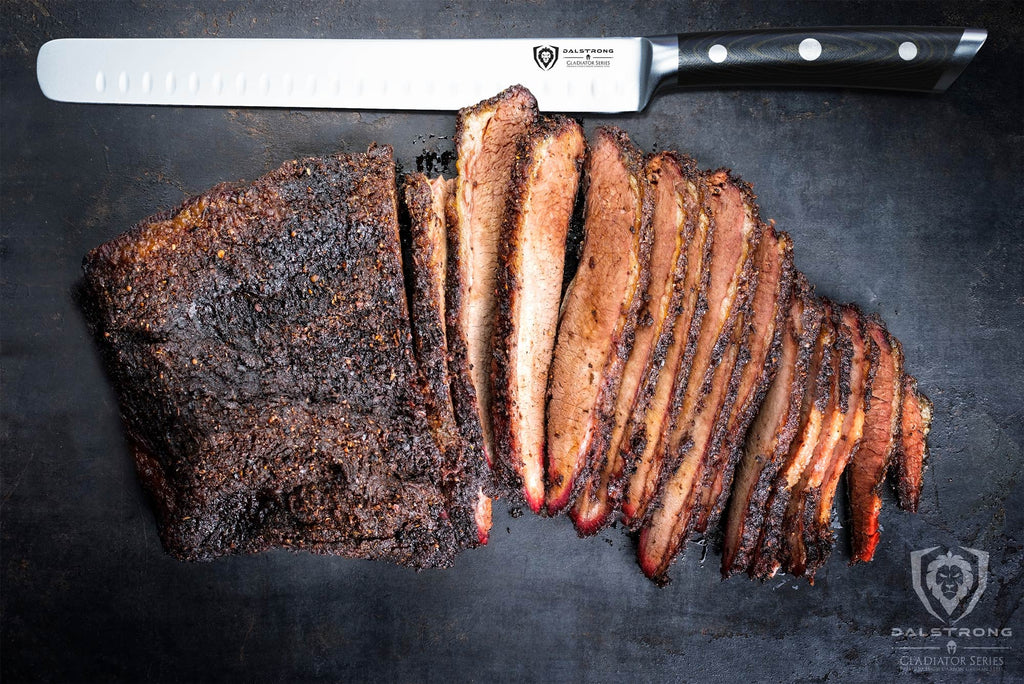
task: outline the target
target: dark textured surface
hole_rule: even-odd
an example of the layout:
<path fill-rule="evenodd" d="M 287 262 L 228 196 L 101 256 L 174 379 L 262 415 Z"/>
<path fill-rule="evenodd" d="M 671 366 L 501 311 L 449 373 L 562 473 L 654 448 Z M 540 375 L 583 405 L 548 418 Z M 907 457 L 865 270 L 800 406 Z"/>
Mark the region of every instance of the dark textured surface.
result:
<path fill-rule="evenodd" d="M 889 2 L 867 3 L 537 3 L 523 4 L 307 2 L 80 3 L 39 1 L 2 3 L 0 324 L 2 328 L 2 442 L 0 448 L 2 679 L 165 681 L 207 679 L 425 681 L 516 679 L 623 681 L 889 679 L 899 672 L 899 641 L 891 628 L 942 626 L 926 612 L 910 585 L 908 551 L 936 546 L 965 546 L 990 552 L 989 587 L 963 626 L 1010 627 L 1004 666 L 988 672 L 923 674 L 925 680 L 1024 678 L 1022 444 L 1024 440 L 1024 272 L 1022 224 L 1022 10 L 1014 3 Z M 418 573 L 385 564 L 280 552 L 186 565 L 161 552 L 152 513 L 135 478 L 110 389 L 71 295 L 83 254 L 151 213 L 222 181 L 257 177 L 287 159 L 390 143 L 405 166 L 446 159 L 454 126 L 452 114 L 115 107 L 46 102 L 35 85 L 34 54 L 45 39 L 75 36 L 237 36 L 345 37 L 618 35 L 749 27 L 845 23 L 974 24 L 990 29 L 990 40 L 959 81 L 942 97 L 846 91 L 732 89 L 660 96 L 642 115 L 585 118 L 587 131 L 602 123 L 622 125 L 642 148 L 677 148 L 693 154 L 704 168 L 729 165 L 755 183 L 762 212 L 794 237 L 796 264 L 824 294 L 880 314 L 905 347 L 907 366 L 935 405 L 930 464 L 918 515 L 899 512 L 887 490 L 876 561 L 849 568 L 843 530 L 838 553 L 818 572 L 814 588 L 781 577 L 763 586 L 740 577 L 720 583 L 717 558 L 693 544 L 673 568 L 674 583 L 660 590 L 640 575 L 629 540 L 614 529 L 579 541 L 568 519 L 508 518 L 499 509 L 490 546 L 461 555 L 453 569 Z"/>

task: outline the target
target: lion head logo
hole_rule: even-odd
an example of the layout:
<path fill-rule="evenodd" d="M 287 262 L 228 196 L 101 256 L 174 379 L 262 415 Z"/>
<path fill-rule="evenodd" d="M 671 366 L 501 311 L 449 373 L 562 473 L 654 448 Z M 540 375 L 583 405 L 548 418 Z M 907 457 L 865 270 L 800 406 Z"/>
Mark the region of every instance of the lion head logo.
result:
<path fill-rule="evenodd" d="M 974 584 L 974 579 L 971 564 L 959 555 L 954 555 L 948 550 L 947 553 L 937 557 L 928 564 L 925 582 L 926 586 L 940 603 L 948 615 L 952 614 L 963 599 L 970 591 Z"/>
<path fill-rule="evenodd" d="M 911 565 L 913 585 L 916 593 L 929 612 L 941 621 L 953 624 L 971 612 L 986 588 L 988 564 L 988 553 L 962 547 L 959 554 L 947 549 L 943 553 L 939 546 L 911 552 Z M 939 607 L 944 614 L 940 614 Z"/>
<path fill-rule="evenodd" d="M 551 45 L 541 45 L 533 47 L 533 52 L 535 63 L 543 70 L 550 70 L 555 64 L 558 58 L 559 48 Z"/>

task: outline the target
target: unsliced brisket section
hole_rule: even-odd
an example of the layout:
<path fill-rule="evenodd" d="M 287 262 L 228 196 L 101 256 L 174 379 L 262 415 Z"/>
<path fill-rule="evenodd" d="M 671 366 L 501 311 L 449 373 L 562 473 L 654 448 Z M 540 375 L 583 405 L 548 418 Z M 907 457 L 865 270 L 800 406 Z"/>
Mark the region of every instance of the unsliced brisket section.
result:
<path fill-rule="evenodd" d="M 488 463 L 493 464 L 491 361 L 495 322 L 498 261 L 509 182 L 517 150 L 537 117 L 536 99 L 522 86 L 512 86 L 493 98 L 459 111 L 456 125 L 457 177 L 448 210 L 449 219 L 448 340 L 454 377 L 453 397 L 457 418 L 473 432 L 479 424 Z M 469 376 L 469 384 L 460 379 Z"/>
<path fill-rule="evenodd" d="M 677 307 L 670 310 L 654 351 L 623 438 L 623 451 L 625 491 L 620 501 L 624 520 L 634 530 L 642 522 L 646 507 L 658 484 L 664 452 L 662 437 L 675 406 L 676 389 L 679 382 L 685 382 L 697 346 L 697 335 L 708 307 L 708 289 L 711 274 L 710 263 L 715 232 L 715 224 L 709 204 L 712 192 L 704 173 L 696 173 L 687 180 L 683 200 L 688 222 L 694 221 L 693 233 L 686 250 L 686 272 Z M 611 496 L 619 497 L 622 484 L 610 483 Z"/>
<path fill-rule="evenodd" d="M 565 117 L 542 118 L 522 143 L 513 169 L 502 238 L 497 297 L 497 316 L 492 364 L 494 395 L 493 411 L 495 452 L 495 471 L 505 490 L 524 499 L 534 512 L 540 512 L 544 502 L 545 406 L 549 372 L 554 347 L 565 260 L 565 246 L 587 144 L 580 124 Z"/>
<path fill-rule="evenodd" d="M 716 524 L 731 490 L 736 463 L 740 455 L 744 437 L 757 409 L 761 406 L 769 385 L 777 370 L 784 324 L 788 311 L 794 273 L 793 264 L 792 241 L 787 233 L 776 234 L 773 227 L 767 226 L 760 244 L 756 264 L 757 284 L 749 316 L 744 318 L 743 349 L 748 351 L 738 360 L 733 380 L 736 398 L 726 420 L 720 418 L 716 429 L 724 431 L 717 450 L 709 454 L 700 477 L 691 521 L 694 532 L 702 534 L 712 525 Z"/>
<path fill-rule="evenodd" d="M 248 186 L 221 186 L 142 223 L 86 256 L 82 303 L 119 396 L 125 426 L 143 484 L 154 499 L 163 543 L 170 553 L 183 559 L 203 559 L 229 553 L 254 552 L 277 546 L 422 566 L 448 565 L 462 545 L 477 537 L 473 516 L 456 503 L 478 490 L 471 468 L 464 472 L 454 506 L 440 475 L 447 463 L 431 436 L 424 410 L 425 398 L 414 360 L 400 256 L 394 168 L 390 147 L 373 147 L 366 153 L 290 162 Z"/>
<path fill-rule="evenodd" d="M 840 477 L 859 447 L 862 439 L 868 390 L 878 363 L 878 351 L 863 325 L 862 315 L 855 306 L 847 304 L 841 308 L 840 324 L 852 347 L 849 365 L 841 367 L 840 382 L 848 384 L 848 392 L 840 392 L 843 417 L 841 435 L 821 469 L 813 471 L 810 478 L 805 514 L 808 518 L 804 530 L 806 561 L 803 573 L 813 581 L 814 574 L 827 560 L 834 545 L 834 535 L 831 526 L 833 504 Z"/>
<path fill-rule="evenodd" d="M 933 406 L 930 400 L 923 394 L 918 391 L 916 379 L 909 375 L 904 375 L 902 382 L 902 397 L 900 443 L 896 459 L 896 476 L 898 500 L 900 507 L 911 512 L 917 512 L 923 481 L 923 473 L 928 457 L 927 439 L 931 426 Z"/>
<path fill-rule="evenodd" d="M 878 350 L 878 360 L 870 389 L 861 445 L 854 455 L 847 470 L 848 503 L 851 521 L 851 540 L 853 561 L 871 562 L 880 539 L 879 528 L 879 516 L 882 505 L 880 491 L 898 445 L 901 412 L 903 368 L 901 345 L 886 329 L 879 317 L 867 317 L 865 321 L 866 332 Z"/>
<path fill-rule="evenodd" d="M 798 485 L 806 465 L 811 461 L 821 433 L 825 413 L 832 395 L 834 370 L 832 349 L 836 334 L 831 307 L 824 301 L 808 301 L 804 307 L 817 310 L 821 323 L 809 364 L 808 378 L 801 405 L 797 430 L 784 461 L 772 484 L 757 545 L 748 571 L 751 577 L 766 579 L 774 575 L 783 564 L 785 549 L 783 534 L 784 522 L 794 490 Z"/>
<path fill-rule="evenodd" d="M 623 452 L 629 450 L 622 440 L 644 379 L 663 359 L 669 340 L 657 348 L 666 320 L 671 327 L 683 301 L 688 247 L 698 221 L 686 211 L 695 207 L 697 190 L 693 180 L 698 174 L 693 161 L 670 152 L 663 152 L 648 159 L 645 170 L 655 197 L 653 220 L 653 242 L 650 266 L 650 280 L 636 329 L 632 348 L 625 366 L 615 405 L 613 428 L 605 453 L 593 453 L 594 468 L 584 484 L 570 514 L 580 535 L 594 534 L 607 523 L 617 501 L 624 468 Z M 596 449 L 598 442 L 593 442 L 591 451 Z"/>
<path fill-rule="evenodd" d="M 489 481 L 481 445 L 462 435 L 456 421 L 451 396 L 451 379 L 448 367 L 448 349 L 445 325 L 445 304 L 447 253 L 447 238 L 445 208 L 453 183 L 440 177 L 431 179 L 420 173 L 405 176 L 402 195 L 408 216 L 409 254 L 405 265 L 408 273 L 411 321 L 415 355 L 425 387 L 427 418 L 436 442 L 445 454 L 447 464 L 442 472 L 442 479 L 451 490 L 462 492 L 470 498 L 459 503 L 462 507 L 475 510 L 478 542 L 486 544 L 491 524 L 491 502 L 481 486 L 475 494 L 460 486 L 456 478 L 465 477 L 458 464 L 476 467 L 476 479 L 483 483 Z"/>
<path fill-rule="evenodd" d="M 729 415 L 736 397 L 736 385 L 733 381 L 733 372 L 740 357 L 750 352 L 744 345 L 743 322 L 749 315 L 757 282 L 755 268 L 759 242 L 765 227 L 759 220 L 753 194 L 747 185 L 719 171 L 711 180 L 719 192 L 711 203 L 717 229 L 711 264 L 712 273 L 708 300 L 719 303 L 717 310 L 713 305 L 703 319 L 697 349 L 687 383 L 677 386 L 680 410 L 672 415 L 669 429 L 662 437 L 665 453 L 662 478 L 649 505 L 649 514 L 638 539 L 638 556 L 641 567 L 647 576 L 659 582 L 665 581 L 668 567 L 686 541 L 697 486 L 709 453 L 716 450 L 723 436 L 722 431 L 715 429 L 720 417 Z"/>
<path fill-rule="evenodd" d="M 777 372 L 746 438 L 741 461 L 737 467 L 725 522 L 723 540 L 722 575 L 727 577 L 750 568 L 765 518 L 773 482 L 788 453 L 799 426 L 801 408 L 807 385 L 811 359 L 820 328 L 822 311 L 814 305 L 811 289 L 802 275 L 797 274 L 787 317 L 783 327 Z"/>
<path fill-rule="evenodd" d="M 653 196 L 643 170 L 643 156 L 621 129 L 598 128 L 586 166 L 585 235 L 579 265 L 563 301 L 551 371 L 547 412 L 547 512 L 553 515 L 570 503 L 578 478 L 589 470 L 587 454 L 604 452 L 613 426 L 615 401 L 649 278 L 652 231 Z"/>

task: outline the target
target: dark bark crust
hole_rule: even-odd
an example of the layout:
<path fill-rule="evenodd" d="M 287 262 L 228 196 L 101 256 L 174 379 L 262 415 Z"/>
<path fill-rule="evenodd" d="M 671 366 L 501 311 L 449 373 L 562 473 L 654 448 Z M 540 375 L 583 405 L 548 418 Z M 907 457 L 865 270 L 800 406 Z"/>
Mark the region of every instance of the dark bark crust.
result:
<path fill-rule="evenodd" d="M 459 520 L 474 516 L 480 493 L 491 494 L 491 481 L 481 445 L 472 443 L 462 435 L 455 418 L 451 393 L 451 377 L 448 370 L 448 351 L 444 317 L 445 276 L 446 258 L 437 252 L 445 247 L 432 227 L 435 222 L 445 223 L 444 214 L 437 214 L 434 191 L 430 179 L 419 173 L 405 176 L 402 195 L 407 222 L 402 227 L 408 234 L 408 257 L 405 262 L 414 348 L 417 363 L 424 385 L 425 406 L 429 425 L 436 442 L 444 454 L 446 464 L 440 473 L 443 485 L 453 503 Z M 463 541 L 468 547 L 487 540 L 489 528 L 478 520 L 476 532 Z"/>
<path fill-rule="evenodd" d="M 143 484 L 154 499 L 163 543 L 176 558 L 195 559 L 281 547 L 395 562 L 418 567 L 449 565 L 474 526 L 445 492 L 440 474 L 446 462 L 431 436 L 424 409 L 425 399 L 414 359 L 399 247 L 394 166 L 389 147 L 371 147 L 368 153 L 293 161 L 248 186 L 221 186 L 142 223 L 87 255 L 81 301 L 119 396 L 124 422 Z"/>
<path fill-rule="evenodd" d="M 771 435 L 771 453 L 757 454 L 748 438 L 744 460 L 740 467 L 754 470 L 753 486 L 745 491 L 733 489 L 732 496 L 740 500 L 731 502 L 727 524 L 738 529 L 732 535 L 726 534 L 723 555 L 722 572 L 725 577 L 750 570 L 765 521 L 768 505 L 774 482 L 800 426 L 801 408 L 808 383 L 812 357 L 822 324 L 823 310 L 815 305 L 813 291 L 802 274 L 796 273 L 792 296 L 801 302 L 801 312 L 798 320 L 788 321 L 786 334 L 792 335 L 797 346 L 788 391 L 788 403 L 777 423 L 764 427 Z"/>
<path fill-rule="evenodd" d="M 810 360 L 807 381 L 801 405 L 798 425 L 788 451 L 770 486 L 761 529 L 748 571 L 751 577 L 767 579 L 774 575 L 783 562 L 785 546 L 783 532 L 783 524 L 793 491 L 786 479 L 786 473 L 791 468 L 801 447 L 813 449 L 818 437 L 813 436 L 809 419 L 813 412 L 825 413 L 831 394 L 833 372 L 832 349 L 836 333 L 831 308 L 826 301 L 816 300 L 807 310 L 816 309 L 821 322 Z"/>

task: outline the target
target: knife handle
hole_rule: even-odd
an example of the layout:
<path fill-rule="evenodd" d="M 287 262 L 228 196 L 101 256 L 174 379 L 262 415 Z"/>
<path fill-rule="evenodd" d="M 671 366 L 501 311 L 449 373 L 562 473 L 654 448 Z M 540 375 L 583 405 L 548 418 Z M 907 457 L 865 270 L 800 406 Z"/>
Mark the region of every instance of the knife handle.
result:
<path fill-rule="evenodd" d="M 678 34 L 678 55 L 677 84 L 686 87 L 739 86 L 821 86 L 944 92 L 963 70 L 984 42 L 987 35 L 984 29 L 945 27 L 879 27 L 870 26 L 753 30 Z"/>

